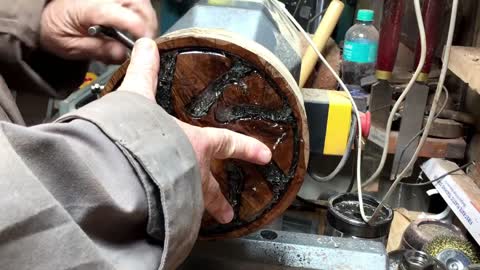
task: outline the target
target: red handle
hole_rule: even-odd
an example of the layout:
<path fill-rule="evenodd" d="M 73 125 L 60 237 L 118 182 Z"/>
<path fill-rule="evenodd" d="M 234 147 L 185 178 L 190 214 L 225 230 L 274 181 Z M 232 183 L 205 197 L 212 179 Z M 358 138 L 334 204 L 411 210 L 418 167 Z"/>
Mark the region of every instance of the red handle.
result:
<path fill-rule="evenodd" d="M 422 72 L 426 75 L 430 72 L 432 61 L 435 51 L 436 45 L 438 41 L 440 31 L 439 30 L 440 27 L 439 22 L 443 7 L 443 0 L 424 0 L 422 10 L 422 14 L 425 27 L 427 48 L 426 55 L 425 63 L 423 67 Z M 414 69 L 418 64 L 421 50 L 420 39 L 418 39 L 415 52 L 415 64 Z M 424 77 L 426 81 L 426 76 L 421 76 Z"/>
<path fill-rule="evenodd" d="M 392 73 L 397 54 L 399 43 L 402 17 L 404 8 L 404 0 L 385 0 L 384 3 L 382 24 L 381 25 L 378 53 L 377 66 L 377 71 Z"/>

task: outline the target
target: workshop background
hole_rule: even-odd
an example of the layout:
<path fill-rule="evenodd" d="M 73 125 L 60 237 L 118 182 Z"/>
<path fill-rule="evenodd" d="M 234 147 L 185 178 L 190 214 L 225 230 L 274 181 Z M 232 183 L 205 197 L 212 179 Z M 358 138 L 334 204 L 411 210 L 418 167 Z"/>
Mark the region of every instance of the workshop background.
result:
<path fill-rule="evenodd" d="M 373 25 L 379 32 L 378 58 L 383 57 L 391 49 L 383 46 L 389 41 L 394 49 L 395 59 L 387 59 L 393 69 L 387 77 L 374 76 L 362 81 L 360 92 L 349 89 L 361 114 L 363 140 L 359 142 L 349 136 L 356 133 L 352 104 L 331 72 L 317 57 L 314 51 L 310 49 L 315 58 L 313 69 L 302 83 L 305 56 L 309 51 L 309 43 L 303 40 L 297 50 L 302 69 L 286 66 L 300 84 L 308 123 L 310 145 L 308 166 L 301 186 L 292 203 L 285 212 L 280 213 L 273 223 L 250 230 L 252 234 L 236 239 L 200 242 L 182 269 L 191 269 L 200 264 L 205 265 L 201 269 L 439 269 L 478 269 L 480 234 L 480 0 L 459 0 L 452 46 L 443 90 L 426 140 L 417 157 L 413 153 L 427 121 L 441 73 L 451 14 L 454 4 L 451 0 L 423 0 L 421 6 L 438 5 L 438 13 L 426 24 L 427 45 L 431 50 L 431 68 L 425 80 L 419 80 L 394 116 L 387 149 L 382 146 L 385 136 L 385 125 L 392 106 L 400 97 L 412 77 L 418 63 L 419 53 L 415 54 L 419 35 L 413 0 L 398 1 L 390 0 L 281 0 L 286 8 L 304 29 L 314 37 L 314 41 L 336 73 L 342 74 L 342 63 L 346 33 L 355 24 L 359 9 L 374 10 Z M 44 99 L 31 104 L 31 94 L 17 94 L 16 98 L 24 117 L 29 125 L 47 122 L 97 99 L 120 66 L 108 66 L 94 61 L 84 83 L 78 90 L 64 100 Z M 237 1 L 152 0 L 159 18 L 159 36 L 172 30 L 201 25 L 208 19 L 187 12 L 197 5 L 231 8 Z M 364 183 L 374 172 L 384 148 L 389 152 L 380 175 L 363 187 L 365 206 L 370 216 L 388 192 L 388 197 L 382 210 L 383 221 L 378 224 L 366 224 L 358 211 L 356 151 L 359 146 L 363 149 L 362 179 Z M 416 161 L 411 169 L 395 188 L 391 189 L 393 181 L 411 158 Z M 383 104 L 375 93 L 379 87 L 391 89 Z M 258 29 L 241 29 L 243 34 L 277 27 L 273 25 L 257 24 Z M 395 32 L 383 33 L 382 27 L 399 32 L 399 44 L 392 43 Z M 267 5 L 261 16 L 266 16 L 266 21 L 276 21 Z M 287 56 L 279 54 L 266 45 L 262 44 L 285 64 Z M 329 26 L 325 25 L 321 33 L 315 32 L 329 13 Z M 227 28 L 240 22 L 219 22 L 219 28 Z M 333 4 L 341 7 L 335 20 L 335 11 L 327 11 Z M 328 34 L 323 45 L 315 36 Z M 423 87 L 425 96 L 415 92 L 415 87 Z M 437 39 L 428 39 L 435 30 Z M 256 41 L 260 38 L 252 33 L 251 40 Z M 412 137 L 418 139 L 410 143 Z"/>

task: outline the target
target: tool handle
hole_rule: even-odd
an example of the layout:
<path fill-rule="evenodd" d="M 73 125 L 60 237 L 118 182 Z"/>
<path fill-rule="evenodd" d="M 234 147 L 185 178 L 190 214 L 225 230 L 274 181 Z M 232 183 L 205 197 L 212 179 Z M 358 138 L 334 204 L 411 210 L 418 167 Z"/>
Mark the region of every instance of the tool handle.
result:
<path fill-rule="evenodd" d="M 426 44 L 427 46 L 425 63 L 421 73 L 417 79 L 417 81 L 426 81 L 428 78 L 428 74 L 431 69 L 432 61 L 435 51 L 436 45 L 438 41 L 440 30 L 439 20 L 442 12 L 443 6 L 443 0 L 424 0 L 422 10 L 422 14 L 425 27 L 426 35 Z M 414 69 L 418 64 L 419 60 L 421 51 L 421 47 L 420 40 L 418 39 L 415 52 L 415 62 Z"/>
<path fill-rule="evenodd" d="M 384 0 L 383 17 L 381 26 L 377 62 L 377 79 L 388 80 L 391 76 L 395 62 L 399 45 L 401 25 L 401 20 L 404 8 L 404 0 Z"/>
<path fill-rule="evenodd" d="M 326 44 L 336 25 L 341 15 L 344 8 L 343 2 L 338 0 L 333 0 L 329 5 L 326 12 L 321 21 L 312 39 L 318 50 L 321 52 Z M 309 46 L 306 51 L 302 58 L 301 70 L 299 86 L 303 87 L 313 70 L 317 62 L 318 57 L 314 50 Z"/>
<path fill-rule="evenodd" d="M 102 34 L 109 37 L 114 39 L 120 42 L 129 49 L 132 50 L 134 46 L 134 41 L 128 37 L 128 36 L 116 29 L 112 27 L 107 27 L 99 25 L 95 25 L 90 27 L 89 27 L 88 31 L 89 35 L 93 36 L 97 36 L 101 34 Z"/>

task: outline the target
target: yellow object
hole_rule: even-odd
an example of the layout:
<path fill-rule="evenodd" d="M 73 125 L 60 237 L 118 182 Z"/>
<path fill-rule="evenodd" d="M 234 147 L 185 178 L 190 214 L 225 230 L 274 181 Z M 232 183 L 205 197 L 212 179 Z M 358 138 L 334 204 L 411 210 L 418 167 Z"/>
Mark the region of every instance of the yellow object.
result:
<path fill-rule="evenodd" d="M 346 149 L 352 118 L 351 120 L 352 107 L 351 103 L 344 92 L 338 91 L 326 91 L 329 99 L 328 116 L 325 138 L 324 151 L 323 150 L 324 155 L 343 155 Z"/>
<path fill-rule="evenodd" d="M 380 80 L 389 80 L 392 76 L 392 72 L 387 71 L 377 70 L 376 73 L 376 78 Z"/>
<path fill-rule="evenodd" d="M 91 72 L 87 72 L 85 75 L 84 81 L 79 87 L 79 88 L 83 88 L 87 86 L 97 79 L 97 75 Z"/>
<path fill-rule="evenodd" d="M 208 4 L 213 5 L 227 5 L 232 3 L 232 0 L 208 0 Z"/>
<path fill-rule="evenodd" d="M 333 0 L 329 5 L 326 12 L 321 21 L 313 37 L 313 42 L 316 46 L 321 53 L 325 46 L 335 27 L 341 15 L 344 8 L 344 4 L 338 0 Z M 306 51 L 302 59 L 301 71 L 300 78 L 299 86 L 302 88 L 309 77 L 313 69 L 317 62 L 318 57 L 314 50 L 309 46 Z"/>

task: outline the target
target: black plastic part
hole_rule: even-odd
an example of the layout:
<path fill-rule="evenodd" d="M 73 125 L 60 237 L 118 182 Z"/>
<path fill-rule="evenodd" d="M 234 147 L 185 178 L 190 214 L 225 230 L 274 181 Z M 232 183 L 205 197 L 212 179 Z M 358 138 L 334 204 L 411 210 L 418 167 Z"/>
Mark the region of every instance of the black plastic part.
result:
<path fill-rule="evenodd" d="M 264 230 L 260 232 L 261 237 L 267 240 L 273 240 L 277 238 L 278 236 L 279 235 L 275 232 L 270 230 Z"/>
<path fill-rule="evenodd" d="M 323 154 L 324 150 L 325 141 L 328 118 L 329 104 L 320 103 L 316 102 L 305 102 L 305 107 L 309 129 L 309 138 L 319 138 L 310 141 L 310 151 L 319 154 Z"/>
<path fill-rule="evenodd" d="M 393 217 L 393 210 L 389 207 L 384 205 L 381 210 L 376 222 L 374 225 L 370 225 L 364 222 L 360 215 L 358 205 L 358 194 L 354 193 L 345 193 L 336 195 L 329 200 L 329 206 L 327 214 L 327 220 L 332 227 L 346 234 L 362 238 L 376 238 L 383 237 L 388 235 Z M 373 211 L 379 204 L 378 200 L 371 196 L 367 195 L 363 195 L 363 199 L 366 215 L 373 214 Z M 346 207 L 338 207 L 345 203 Z"/>

